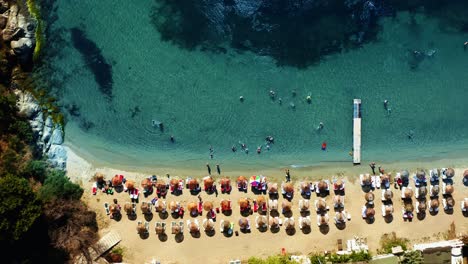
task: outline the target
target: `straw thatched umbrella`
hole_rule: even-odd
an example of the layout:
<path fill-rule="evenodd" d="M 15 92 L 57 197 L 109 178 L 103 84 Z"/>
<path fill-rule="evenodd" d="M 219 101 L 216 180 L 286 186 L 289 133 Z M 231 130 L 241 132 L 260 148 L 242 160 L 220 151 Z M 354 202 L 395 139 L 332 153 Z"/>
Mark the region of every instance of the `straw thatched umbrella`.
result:
<path fill-rule="evenodd" d="M 104 181 L 104 174 L 100 172 L 96 172 L 95 174 L 95 178 L 97 182 L 101 182 Z"/>
<path fill-rule="evenodd" d="M 393 206 L 389 205 L 387 206 L 385 206 L 385 216 L 390 216 L 393 212 L 394 211 Z"/>
<path fill-rule="evenodd" d="M 119 206 L 116 204 L 112 204 L 109 206 L 109 210 L 111 214 L 115 214 L 120 212 Z"/>
<path fill-rule="evenodd" d="M 433 186 L 431 195 L 433 196 L 437 196 L 439 194 L 440 190 L 439 185 L 434 185 L 436 186 Z"/>
<path fill-rule="evenodd" d="M 468 209 L 468 199 L 465 199 L 463 203 L 463 207 L 464 209 Z"/>
<path fill-rule="evenodd" d="M 283 190 L 287 193 L 292 193 L 294 191 L 294 187 L 292 183 L 288 182 L 283 185 Z"/>
<path fill-rule="evenodd" d="M 169 205 L 170 210 L 173 212 L 177 209 L 179 208 L 180 204 L 178 202 L 172 201 L 171 201 Z"/>
<path fill-rule="evenodd" d="M 424 170 L 420 170 L 416 172 L 416 176 L 417 178 L 422 180 L 423 179 L 425 178 L 426 174 Z"/>
<path fill-rule="evenodd" d="M 337 223 L 338 222 L 345 222 L 346 217 L 344 213 L 342 212 L 337 212 L 335 215 Z"/>
<path fill-rule="evenodd" d="M 205 188 L 210 188 L 214 185 L 214 181 L 212 177 L 207 177 L 209 178 L 206 178 L 202 181 L 204 181 L 204 184 Z"/>
<path fill-rule="evenodd" d="M 318 182 L 317 187 L 319 190 L 326 190 L 328 188 L 328 184 L 323 180 L 322 180 Z"/>
<path fill-rule="evenodd" d="M 452 168 L 448 168 L 445 173 L 446 177 L 450 178 L 454 177 L 455 173 L 454 169 Z"/>
<path fill-rule="evenodd" d="M 256 223 L 260 228 L 265 226 L 267 224 L 267 220 L 266 216 L 260 216 L 257 218 L 257 222 Z"/>
<path fill-rule="evenodd" d="M 450 196 L 446 198 L 446 202 L 447 206 L 452 207 L 454 206 L 455 202 L 453 198 L 453 197 Z"/>
<path fill-rule="evenodd" d="M 180 181 L 177 179 L 171 179 L 170 182 L 170 186 L 174 188 L 172 189 L 177 189 L 179 187 Z"/>
<path fill-rule="evenodd" d="M 141 183 L 142 189 L 143 187 L 146 191 L 146 189 L 150 189 L 152 187 L 152 183 L 150 179 L 146 178 L 142 180 Z"/>
<path fill-rule="evenodd" d="M 439 205 L 439 200 L 437 199 L 432 199 L 430 203 L 430 207 L 433 208 L 438 208 L 440 204 Z"/>
<path fill-rule="evenodd" d="M 197 180 L 198 179 L 190 179 L 187 184 L 188 185 L 188 189 L 190 190 L 194 190 L 198 188 L 199 184 Z"/>
<path fill-rule="evenodd" d="M 226 177 L 220 179 L 220 184 L 222 187 L 226 187 L 230 186 L 230 179 Z"/>
<path fill-rule="evenodd" d="M 299 200 L 299 207 L 300 211 L 308 211 L 310 206 L 309 201 L 310 200 Z"/>
<path fill-rule="evenodd" d="M 122 185 L 122 181 L 120 176 L 119 175 L 115 175 L 112 179 L 112 185 L 114 186 L 118 186 Z"/>
<path fill-rule="evenodd" d="M 302 219 L 302 225 L 303 229 L 305 227 L 309 227 L 311 226 L 311 222 L 310 218 L 304 217 Z"/>
<path fill-rule="evenodd" d="M 223 199 L 220 203 L 220 204 L 222 211 L 227 211 L 231 210 L 230 200 Z"/>
<path fill-rule="evenodd" d="M 404 192 L 404 198 L 409 199 L 412 197 L 413 193 L 412 189 L 406 188 Z"/>
<path fill-rule="evenodd" d="M 213 208 L 213 203 L 208 201 L 207 202 L 203 202 L 203 209 L 206 211 L 211 211 Z"/>
<path fill-rule="evenodd" d="M 127 180 L 126 183 L 126 188 L 130 190 L 134 189 L 135 187 L 135 182 L 132 180 Z"/>
<path fill-rule="evenodd" d="M 177 225 L 175 226 L 173 226 L 173 233 L 176 234 L 176 235 L 181 233 L 182 231 L 182 230 L 181 226 Z"/>
<path fill-rule="evenodd" d="M 205 219 L 203 222 L 203 227 L 206 231 L 210 231 L 214 229 L 214 223 L 212 219 Z"/>
<path fill-rule="evenodd" d="M 148 203 L 144 202 L 141 205 L 141 209 L 143 214 L 146 214 L 151 212 L 151 210 Z"/>
<path fill-rule="evenodd" d="M 238 224 L 239 222 L 239 227 L 240 229 L 244 229 L 248 228 L 249 224 L 247 218 L 240 218 Z"/>
<path fill-rule="evenodd" d="M 197 214 L 198 212 L 198 207 L 196 202 L 189 202 L 187 205 L 187 209 L 190 213 L 191 215 L 193 214 Z"/>
<path fill-rule="evenodd" d="M 137 230 L 138 234 L 142 234 L 146 232 L 147 231 L 145 225 L 143 223 L 139 223 L 137 226 Z"/>
<path fill-rule="evenodd" d="M 241 209 L 243 209 L 248 208 L 249 204 L 250 204 L 247 198 L 240 198 L 238 202 L 239 205 Z"/>
<path fill-rule="evenodd" d="M 270 182 L 268 185 L 268 192 L 271 193 L 277 193 L 278 191 L 278 185 L 279 184 L 275 183 Z"/>
<path fill-rule="evenodd" d="M 286 229 L 293 229 L 295 225 L 294 219 L 292 218 L 286 218 L 284 222 L 284 225 Z"/>
<path fill-rule="evenodd" d="M 373 202 L 375 198 L 374 194 L 372 193 L 374 192 L 368 192 L 370 193 L 366 193 L 364 198 L 366 198 L 364 199 L 368 202 Z"/>
<path fill-rule="evenodd" d="M 319 218 L 319 222 L 320 226 L 328 225 L 328 221 L 329 221 L 328 217 L 324 215 L 321 215 Z"/>
<path fill-rule="evenodd" d="M 306 193 L 310 192 L 311 191 L 310 186 L 310 184 L 306 182 L 302 182 L 300 186 L 301 190 L 301 192 Z"/>
<path fill-rule="evenodd" d="M 343 196 L 337 195 L 334 198 L 334 203 L 335 207 L 338 207 L 344 205 L 344 200 Z"/>
<path fill-rule="evenodd" d="M 418 205 L 418 210 L 422 212 L 426 210 L 427 208 L 427 204 L 424 202 L 420 202 Z"/>
<path fill-rule="evenodd" d="M 268 204 L 270 209 L 270 211 L 275 210 L 279 209 L 278 208 L 278 200 L 275 199 L 273 200 L 270 199 Z"/>
<path fill-rule="evenodd" d="M 247 182 L 247 178 L 244 176 L 239 176 L 237 179 L 237 183 L 240 184 L 238 183 L 243 183 Z"/>
<path fill-rule="evenodd" d="M 409 171 L 407 170 L 403 170 L 400 174 L 400 175 L 402 179 L 405 178 L 409 178 Z"/>
<path fill-rule="evenodd" d="M 468 178 L 468 170 L 465 170 L 463 174 L 464 179 L 465 178 Z"/>
<path fill-rule="evenodd" d="M 292 207 L 292 206 L 291 202 L 287 201 L 288 200 L 283 200 L 282 202 L 282 206 L 283 212 L 290 212 Z"/>
<path fill-rule="evenodd" d="M 164 229 L 161 225 L 157 225 L 155 228 L 155 230 L 156 234 L 160 235 L 158 234 L 162 234 L 164 233 Z"/>
<path fill-rule="evenodd" d="M 326 208 L 326 203 L 323 199 L 319 199 L 321 200 L 318 200 L 317 207 L 318 210 L 325 210 Z"/>
<path fill-rule="evenodd" d="M 366 211 L 366 216 L 367 218 L 371 218 L 374 217 L 375 213 L 375 210 L 372 208 L 367 208 Z"/>
<path fill-rule="evenodd" d="M 445 190 L 445 194 L 452 194 L 454 192 L 454 188 L 453 185 L 446 185 Z"/>
<path fill-rule="evenodd" d="M 344 183 L 343 180 L 339 179 L 335 182 L 335 186 L 339 189 L 342 188 Z"/>
<path fill-rule="evenodd" d="M 414 207 L 412 203 L 406 203 L 404 206 L 406 212 L 412 212 L 414 209 Z"/>
<path fill-rule="evenodd" d="M 421 186 L 420 188 L 419 186 L 419 196 L 426 196 L 427 192 L 427 188 L 425 186 Z"/>
<path fill-rule="evenodd" d="M 156 211 L 159 212 L 164 212 L 166 209 L 167 208 L 166 205 L 165 201 L 164 201 L 160 199 L 158 199 L 155 204 Z"/>
<path fill-rule="evenodd" d="M 385 200 L 391 200 L 393 197 L 393 192 L 390 190 L 388 189 L 384 192 L 384 196 Z"/>
<path fill-rule="evenodd" d="M 127 202 L 124 206 L 124 210 L 127 214 L 131 214 L 135 211 L 133 211 L 133 207 L 132 204 L 128 203 Z"/>
<path fill-rule="evenodd" d="M 223 231 L 225 232 L 229 229 L 231 224 L 230 221 L 226 220 L 224 220 L 223 227 Z"/>
<path fill-rule="evenodd" d="M 274 227 L 279 227 L 279 218 L 277 217 L 270 217 L 269 220 L 269 224 L 270 226 L 276 228 Z"/>
<path fill-rule="evenodd" d="M 372 184 L 371 183 L 371 176 L 368 174 L 364 174 L 362 178 L 362 183 L 366 185 Z"/>
<path fill-rule="evenodd" d="M 189 225 L 190 234 L 191 233 L 195 233 L 199 231 L 199 227 L 195 222 L 191 222 Z"/>
<path fill-rule="evenodd" d="M 266 200 L 264 196 L 261 195 L 256 198 L 256 203 L 260 206 L 261 206 L 266 203 Z"/>

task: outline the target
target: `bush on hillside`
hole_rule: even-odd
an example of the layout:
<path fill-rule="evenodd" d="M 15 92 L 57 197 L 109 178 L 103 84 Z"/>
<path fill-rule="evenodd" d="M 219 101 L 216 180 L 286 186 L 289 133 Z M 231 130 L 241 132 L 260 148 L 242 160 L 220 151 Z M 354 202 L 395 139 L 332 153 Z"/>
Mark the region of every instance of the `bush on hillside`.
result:
<path fill-rule="evenodd" d="M 84 190 L 78 185 L 71 182 L 67 176 L 66 176 L 64 171 L 55 170 L 51 170 L 46 176 L 44 183 L 39 193 L 39 197 L 45 201 L 48 201 L 54 199 L 66 199 L 79 200 L 82 195 Z"/>

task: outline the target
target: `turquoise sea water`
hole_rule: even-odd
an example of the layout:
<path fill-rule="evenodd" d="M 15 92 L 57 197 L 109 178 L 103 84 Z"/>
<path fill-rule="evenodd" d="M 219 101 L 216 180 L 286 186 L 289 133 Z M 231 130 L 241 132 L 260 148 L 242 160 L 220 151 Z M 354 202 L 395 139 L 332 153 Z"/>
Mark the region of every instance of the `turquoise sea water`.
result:
<path fill-rule="evenodd" d="M 444 157 L 451 154 L 463 155 L 468 153 L 468 51 L 463 51 L 463 43 L 468 36 L 440 29 L 436 20 L 417 15 L 415 24 L 410 22 L 408 14 L 400 12 L 396 19 L 388 18 L 382 20 L 383 28 L 376 41 L 358 49 L 325 58 L 320 64 L 303 69 L 277 66 L 271 58 L 246 52 L 241 53 L 231 50 L 220 54 L 183 50 L 162 40 L 150 21 L 151 1 L 78 1 L 58 0 L 57 20 L 50 27 L 64 27 L 63 38 L 68 42 L 59 53 L 49 58 L 56 69 L 53 78 L 62 80 L 59 102 L 63 105 L 75 104 L 79 109 L 80 117 L 69 117 L 66 129 L 66 141 L 101 163 L 151 167 L 163 166 L 198 166 L 209 160 L 209 146 L 214 146 L 214 160 L 227 166 L 278 167 L 289 165 L 310 165 L 323 162 L 352 161 L 348 153 L 352 147 L 352 103 L 354 98 L 362 98 L 362 159 L 386 161 Z M 79 28 L 97 45 L 106 61 L 112 65 L 113 79 L 113 100 L 109 100 L 101 93 L 93 75 L 80 53 L 71 43 L 69 29 Z M 436 51 L 432 57 L 426 56 L 415 70 L 409 69 L 413 50 L 424 52 Z M 268 134 L 274 136 L 275 142 L 269 151 L 265 149 L 265 138 Z M 164 132 L 152 126 L 152 119 L 164 122 Z M 247 144 L 250 154 L 240 151 L 239 141 Z M 389 100 L 390 115 L 383 107 L 384 99 Z M 269 98 L 270 89 L 277 93 L 276 101 Z M 325 124 L 322 131 L 315 130 L 321 121 Z M 327 151 L 319 149 L 325 140 L 328 146 Z M 263 144 L 263 151 L 259 156 L 255 149 Z M 304 98 L 310 94 L 313 99 L 309 105 Z M 83 120 L 92 125 L 87 129 L 83 129 Z M 237 145 L 237 153 L 231 152 L 231 145 Z M 169 142 L 170 135 L 174 135 L 175 143 Z M 239 102 L 239 96 L 244 96 L 245 102 Z"/>

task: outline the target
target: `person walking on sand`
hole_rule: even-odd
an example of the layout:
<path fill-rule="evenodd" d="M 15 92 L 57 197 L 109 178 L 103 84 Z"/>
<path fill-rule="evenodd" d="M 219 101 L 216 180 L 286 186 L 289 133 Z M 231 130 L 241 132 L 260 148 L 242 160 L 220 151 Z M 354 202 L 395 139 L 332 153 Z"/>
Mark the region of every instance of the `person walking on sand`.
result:
<path fill-rule="evenodd" d="M 372 174 L 375 175 L 375 166 L 376 166 L 375 162 L 371 162 L 369 165 L 372 170 Z"/>
<path fill-rule="evenodd" d="M 209 164 L 207 162 L 206 164 L 207 170 L 209 175 L 211 175 L 211 168 Z"/>
<path fill-rule="evenodd" d="M 218 164 L 216 164 L 216 167 L 218 175 L 222 174 L 221 173 L 220 165 Z"/>
<path fill-rule="evenodd" d="M 290 182 L 291 181 L 290 170 L 289 169 L 285 169 L 286 176 L 285 174 L 286 178 L 286 182 Z"/>

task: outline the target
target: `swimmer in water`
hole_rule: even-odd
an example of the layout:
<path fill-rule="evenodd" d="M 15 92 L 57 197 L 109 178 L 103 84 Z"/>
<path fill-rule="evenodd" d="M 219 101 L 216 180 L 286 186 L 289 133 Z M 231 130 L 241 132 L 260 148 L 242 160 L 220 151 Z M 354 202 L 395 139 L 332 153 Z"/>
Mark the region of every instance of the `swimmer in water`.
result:
<path fill-rule="evenodd" d="M 317 128 L 318 131 L 322 130 L 324 127 L 324 126 L 323 122 L 320 122 L 318 127 Z"/>
<path fill-rule="evenodd" d="M 231 149 L 233 151 L 231 152 L 236 152 L 237 150 L 236 146 L 234 144 Z"/>
<path fill-rule="evenodd" d="M 173 135 L 170 136 L 170 140 L 173 144 L 175 141 L 175 139 Z"/>
<path fill-rule="evenodd" d="M 276 95 L 276 93 L 272 90 L 270 90 L 269 94 L 272 99 L 274 99 Z"/>
<path fill-rule="evenodd" d="M 260 147 L 259 145 L 257 148 L 257 153 L 260 154 L 262 149 L 261 145 Z"/>
<path fill-rule="evenodd" d="M 281 106 L 282 104 L 282 99 L 280 98 L 279 97 L 278 101 Z"/>
<path fill-rule="evenodd" d="M 297 94 L 296 90 L 294 88 L 292 91 L 292 95 L 294 98 Z"/>
<path fill-rule="evenodd" d="M 308 103 L 312 103 L 311 102 L 312 99 L 310 94 L 306 96 L 306 100 Z"/>
<path fill-rule="evenodd" d="M 240 102 L 244 102 L 244 97 L 242 96 L 239 97 Z"/>
<path fill-rule="evenodd" d="M 269 152 L 270 148 L 270 145 L 268 144 L 267 143 L 266 148 Z"/>
<path fill-rule="evenodd" d="M 468 47 L 468 41 L 464 42 L 464 50 L 466 51 Z"/>
<path fill-rule="evenodd" d="M 384 109 L 387 110 L 388 108 L 388 100 L 384 100 L 383 105 L 384 105 Z"/>
<path fill-rule="evenodd" d="M 247 148 L 244 149 L 244 150 L 247 155 L 249 153 L 249 149 Z"/>

